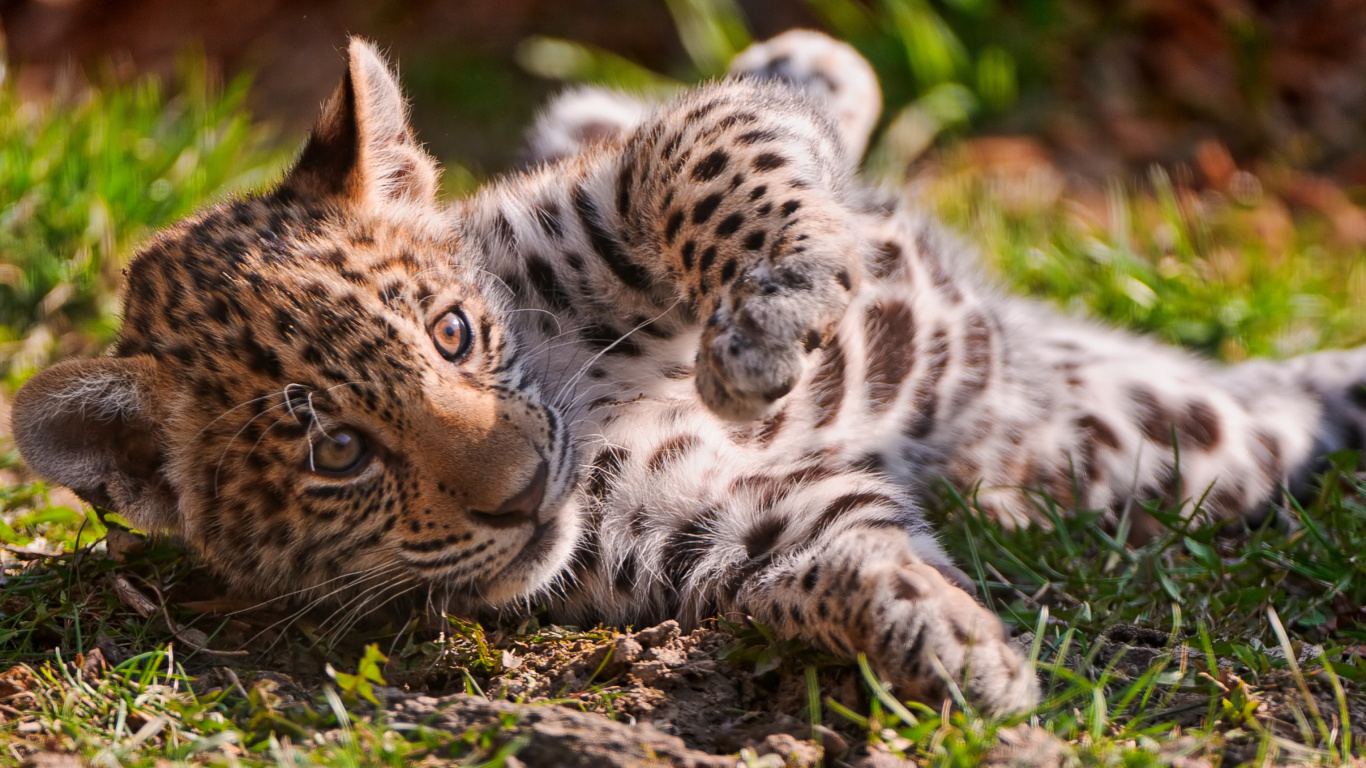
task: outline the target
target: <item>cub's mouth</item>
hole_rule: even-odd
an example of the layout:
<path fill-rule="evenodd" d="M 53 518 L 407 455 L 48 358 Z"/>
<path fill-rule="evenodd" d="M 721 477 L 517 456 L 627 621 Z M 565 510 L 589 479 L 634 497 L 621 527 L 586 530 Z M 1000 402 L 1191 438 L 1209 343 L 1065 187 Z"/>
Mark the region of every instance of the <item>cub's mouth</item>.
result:
<path fill-rule="evenodd" d="M 534 528 L 531 536 L 523 546 L 520 559 L 532 559 L 538 561 L 549 553 L 551 538 L 550 534 L 556 529 L 556 520 L 552 518 L 538 525 Z"/>
<path fill-rule="evenodd" d="M 570 533 L 577 529 L 577 523 L 569 516 L 574 513 L 567 503 L 564 507 L 547 511 L 548 519 L 535 525 L 517 551 L 503 564 L 475 581 L 475 589 L 485 604 L 501 605 L 518 600 L 524 600 L 540 592 L 554 581 L 565 569 L 573 556 L 575 537 Z"/>
<path fill-rule="evenodd" d="M 492 512 L 471 510 L 470 516 L 479 523 L 497 529 L 532 525 L 531 534 L 511 561 L 500 570 L 500 574 L 516 566 L 541 562 L 550 552 L 558 520 L 563 511 L 544 508 L 549 481 L 549 465 L 543 458 L 527 485 Z"/>
<path fill-rule="evenodd" d="M 524 536 L 519 543 L 511 544 L 512 551 L 503 562 L 490 565 L 486 574 L 474 577 L 478 592 L 487 601 L 496 604 L 527 597 L 538 592 L 560 575 L 572 559 L 580 526 L 577 519 L 578 509 L 573 499 L 578 478 L 571 472 L 563 473 L 554 469 L 577 466 L 572 445 L 559 445 L 561 459 L 553 465 L 543 458 L 523 488 L 515 493 L 492 512 L 470 511 L 470 519 L 498 531 L 504 536 Z"/>

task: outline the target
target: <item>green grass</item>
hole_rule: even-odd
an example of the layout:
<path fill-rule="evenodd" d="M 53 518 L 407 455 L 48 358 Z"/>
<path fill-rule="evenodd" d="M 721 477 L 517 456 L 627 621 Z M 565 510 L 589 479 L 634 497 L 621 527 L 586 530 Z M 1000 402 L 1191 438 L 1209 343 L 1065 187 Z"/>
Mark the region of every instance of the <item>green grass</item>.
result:
<path fill-rule="evenodd" d="M 1128 546 L 1084 514 L 1065 516 L 1041 496 L 1040 507 L 1055 513 L 1053 531 L 1032 530 L 1006 534 L 974 513 L 970 502 L 954 499 L 956 524 L 942 528 L 985 590 L 998 597 L 998 610 L 1017 626 L 1034 629 L 1040 663 L 1053 677 L 1041 720 L 1049 730 L 1071 741 L 1083 736 L 1137 739 L 1172 736 L 1178 722 L 1188 733 L 1216 741 L 1238 740 L 1288 755 L 1286 742 L 1308 748 L 1327 761 L 1359 753 L 1363 744 L 1350 735 L 1348 710 L 1363 711 L 1366 668 L 1358 652 L 1366 629 L 1359 621 L 1366 592 L 1366 570 L 1356 561 L 1366 536 L 1365 486 L 1353 471 L 1357 456 L 1339 456 L 1319 498 L 1305 508 L 1292 510 L 1296 531 L 1269 529 L 1228 537 L 1208 528 L 1192 528 L 1177 516 L 1149 507 L 1168 529 L 1153 542 L 1138 548 Z M 1103 658 L 1123 643 L 1101 639 L 1132 626 L 1150 630 L 1138 659 Z M 1292 694 L 1289 700 L 1258 710 L 1256 703 L 1267 689 Z M 1302 688 L 1313 691 L 1313 697 L 1295 696 Z"/>
<path fill-rule="evenodd" d="M 1259 530 L 1237 537 L 1194 527 L 1150 504 L 1145 508 L 1169 527 L 1159 538 L 1137 549 L 1097 524 L 1095 516 L 1057 509 L 1040 494 L 1039 507 L 1052 515 L 1053 530 L 1004 531 L 965 498 L 945 490 L 939 515 L 946 541 L 1006 621 L 1023 631 L 1044 683 L 1044 700 L 1034 712 L 1000 721 L 981 716 L 959 698 L 955 708 L 934 709 L 890 697 L 866 664 L 859 663 L 869 697 L 867 711 L 854 711 L 814 689 L 811 706 L 858 724 L 874 747 L 933 766 L 974 766 L 998 747 L 1001 733 L 1018 738 L 1020 727 L 1029 723 L 1058 738 L 1055 746 L 1065 758 L 1089 765 L 1163 765 L 1183 756 L 1218 760 L 1225 765 L 1272 762 L 1344 764 L 1366 749 L 1360 719 L 1366 711 L 1366 661 L 1362 660 L 1366 569 L 1357 556 L 1366 542 L 1366 484 L 1353 470 L 1357 456 L 1340 455 L 1314 503 L 1293 510 L 1297 530 Z M 760 669 L 787 664 L 791 675 L 842 664 L 811 653 L 797 643 L 776 641 L 761 628 L 737 628 L 741 642 L 733 654 Z"/>
<path fill-rule="evenodd" d="M 212 683 L 203 675 L 189 675 L 166 645 L 110 667 L 93 669 L 94 665 L 57 658 L 42 667 L 28 668 L 22 680 L 29 703 L 23 721 L 8 726 L 10 759 L 22 757 L 18 747 L 31 732 L 36 738 L 26 747 L 83 754 L 97 765 L 151 766 L 163 760 L 250 765 L 404 766 L 423 759 L 433 759 L 455 765 L 501 766 L 507 751 L 496 744 L 492 733 L 451 734 L 416 725 L 393 723 L 350 696 L 348 701 L 329 686 L 306 700 L 287 701 L 263 683 L 245 689 L 234 673 L 222 673 Z"/>
<path fill-rule="evenodd" d="M 927 202 L 953 227 L 970 235 L 999 274 L 1018 292 L 1049 298 L 1065 310 L 1104 319 L 1234 363 L 1252 356 L 1283 357 L 1323 348 L 1352 346 L 1366 341 L 1366 261 L 1361 247 L 1337 243 L 1329 221 L 1307 213 L 1282 225 L 1283 209 L 1272 199 L 1239 200 L 1217 191 L 1176 188 L 1166 173 L 1154 168 L 1145 184 L 1114 185 L 1102 199 L 1032 198 L 1028 193 L 1030 180 L 982 173 L 951 149 L 940 172 L 920 179 Z M 1286 229 L 1274 239 L 1264 236 L 1269 220 Z"/>
<path fill-rule="evenodd" d="M 807 710 L 788 714 L 857 730 L 873 747 L 932 765 L 974 765 L 1030 723 L 1055 736 L 1074 764 L 1140 766 L 1193 757 L 1233 763 L 1274 761 L 1342 763 L 1363 752 L 1358 733 L 1366 716 L 1366 564 L 1366 484 L 1340 456 L 1318 499 L 1291 511 L 1293 526 L 1234 535 L 1187 527 L 1160 509 L 1149 509 L 1169 530 L 1146 546 L 1131 547 L 1088 514 L 1038 501 L 1055 518 L 1052 530 L 1005 531 L 976 512 L 971 499 L 945 492 L 938 513 L 947 544 L 1003 618 L 1028 636 L 1047 685 L 1044 703 L 1027 716 L 996 722 L 964 707 L 934 710 L 895 701 L 870 673 L 773 639 L 761 626 L 735 626 L 728 661 L 806 682 Z M 107 531 L 97 516 L 44 484 L 21 481 L 14 452 L 0 443 L 0 544 L 6 546 L 0 603 L 0 762 L 18 762 L 29 749 L 76 751 L 103 765 L 153 765 L 159 760 L 245 764 L 402 765 L 419 760 L 500 766 L 515 743 L 494 732 L 453 734 L 395 724 L 365 701 L 382 679 L 486 693 L 506 649 L 596 647 L 612 641 L 612 631 L 539 626 L 534 619 L 497 632 L 456 620 L 437 638 L 405 625 L 373 629 L 358 642 L 329 643 L 327 628 L 307 618 L 264 633 L 184 607 L 179 593 L 204 579 L 172 547 L 154 543 L 117 561 L 101 542 Z M 970 144 L 947 143 L 913 192 L 981 247 L 989 266 L 1014 288 L 1230 361 L 1366 341 L 1366 264 L 1359 247 L 1337 243 L 1328 222 L 1305 214 L 1284 225 L 1274 198 L 1192 190 L 1157 171 L 1141 184 L 1115 184 L 1106 196 L 1035 194 L 1034 181 L 985 171 L 971 160 Z M 218 91 L 194 68 L 171 90 L 147 79 L 34 105 L 0 87 L 0 370 L 13 385 L 57 354 L 95 353 L 114 331 L 120 260 L 140 237 L 218 196 L 258 185 L 278 171 L 284 156 L 243 110 L 244 80 Z M 964 130 L 948 106 L 971 103 L 973 115 L 1008 109 L 1012 92 L 1040 81 L 1030 61 L 987 33 L 991 4 L 966 2 L 857 5 L 832 1 L 811 4 L 872 57 L 888 86 L 892 122 L 907 109 L 937 110 L 942 127 Z M 694 62 L 681 78 L 710 73 L 749 38 L 742 20 L 728 2 L 671 2 Z M 529 41 L 520 55 L 544 73 L 665 88 L 672 81 L 583 46 L 545 39 Z M 297 686 L 228 657 L 187 651 L 186 636 L 251 639 L 269 649 L 262 670 L 288 670 Z M 610 714 L 623 683 L 593 678 L 569 702 Z M 865 695 L 855 708 L 830 696 L 838 675 L 859 675 Z M 909 161 L 889 138 L 874 152 L 885 171 Z M 146 615 L 118 595 L 120 578 L 155 603 Z M 938 60 L 911 60 L 911 43 L 928 40 L 946 50 Z M 132 649 L 133 657 L 102 666 L 103 649 Z M 374 639 L 389 663 L 361 649 Z"/>
<path fill-rule="evenodd" d="M 74 94 L 58 94 L 44 102 L 20 101 L 12 81 L 0 82 L 0 373 L 15 383 L 57 356 L 98 351 L 116 331 L 116 293 L 122 258 L 139 238 L 230 192 L 260 186 L 280 170 L 285 156 L 272 146 L 270 132 L 253 123 L 243 107 L 249 81 L 239 78 L 223 89 L 214 88 L 201 63 L 187 58 L 181 78 L 169 91 L 151 77 Z"/>
<path fill-rule="evenodd" d="M 453 765 L 501 766 L 508 751 L 498 732 L 449 733 L 388 720 L 383 710 L 370 706 L 376 691 L 359 680 L 383 685 L 379 664 L 385 660 L 374 646 L 318 649 L 318 627 L 305 621 L 292 628 L 282 650 L 261 668 L 293 671 L 307 689 L 298 688 L 290 677 L 258 673 L 241 664 L 242 654 L 198 652 L 195 644 L 220 638 L 225 622 L 205 624 L 203 631 L 189 626 L 196 617 L 164 595 L 206 577 L 187 563 L 183 554 L 164 544 L 155 543 L 115 560 L 92 546 L 43 559 L 29 555 L 6 559 L 6 580 L 0 588 L 0 754 L 0 764 L 17 763 L 31 751 L 75 752 L 103 765 L 154 765 L 160 760 L 257 765 L 403 766 L 426 757 Z M 444 654 L 464 654 L 475 628 L 440 645 L 429 643 L 399 648 L 411 668 L 423 668 Z M 157 609 L 145 615 L 119 594 L 115 579 L 157 601 Z M 12 517 L 15 528 L 36 538 L 53 531 L 50 523 L 36 523 L 33 516 Z M 42 489 L 33 487 L 25 505 L 43 509 Z M 333 670 L 331 664 L 358 674 Z"/>

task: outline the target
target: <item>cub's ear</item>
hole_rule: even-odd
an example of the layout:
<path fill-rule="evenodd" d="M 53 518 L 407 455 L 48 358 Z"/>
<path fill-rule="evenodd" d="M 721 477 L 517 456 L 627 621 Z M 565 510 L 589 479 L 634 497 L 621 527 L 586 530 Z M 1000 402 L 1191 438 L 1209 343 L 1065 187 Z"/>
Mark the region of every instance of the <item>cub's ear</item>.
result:
<path fill-rule="evenodd" d="M 162 455 L 163 436 L 154 413 L 156 365 L 151 358 L 106 358 L 65 362 L 37 374 L 20 389 L 13 402 L 13 427 L 15 442 L 26 464 L 43 478 L 68 487 L 90 503 L 115 510 L 142 531 L 175 530 L 178 526 L 176 494 L 164 475 Z"/>
<path fill-rule="evenodd" d="M 393 201 L 431 204 L 435 199 L 438 171 L 435 163 L 418 145 L 407 122 L 407 106 L 397 82 L 372 44 L 353 36 L 348 49 L 348 69 L 339 86 L 327 102 L 297 162 L 281 186 L 306 195 L 332 198 L 358 205 Z"/>

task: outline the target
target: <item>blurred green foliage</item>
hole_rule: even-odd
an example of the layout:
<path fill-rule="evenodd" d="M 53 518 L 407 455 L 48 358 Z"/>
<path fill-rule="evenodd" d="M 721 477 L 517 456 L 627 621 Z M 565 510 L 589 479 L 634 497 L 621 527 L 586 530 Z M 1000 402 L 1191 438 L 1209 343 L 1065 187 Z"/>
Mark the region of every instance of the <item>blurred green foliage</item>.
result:
<path fill-rule="evenodd" d="M 988 264 L 1017 292 L 1049 299 L 1071 313 L 1103 319 L 1233 363 L 1251 357 L 1285 357 L 1322 348 L 1350 346 L 1366 342 L 1366 263 L 1360 246 L 1339 242 L 1326 219 L 1305 214 L 1291 224 L 1279 202 L 1266 197 L 1239 200 L 1208 189 L 1202 193 L 1176 187 L 1165 171 L 1153 169 L 1144 188 L 1112 184 L 1096 210 L 1047 189 L 1050 171 L 1009 178 L 958 165 L 950 151 L 938 174 L 918 182 L 920 197 L 956 231 L 968 233 Z"/>
<path fill-rule="evenodd" d="M 55 353 L 93 352 L 113 337 L 118 309 L 116 297 L 122 255 L 144 234 L 186 215 L 205 202 L 233 191 L 259 186 L 279 170 L 285 156 L 272 146 L 270 133 L 253 123 L 244 106 L 249 80 L 241 77 L 222 89 L 214 87 L 201 59 L 190 59 L 170 92 L 152 77 L 59 95 L 42 102 L 21 100 L 12 82 L 0 83 L 0 374 L 19 380 L 50 360 Z"/>
<path fill-rule="evenodd" d="M 1020 6 L 987 0 L 805 0 L 830 33 L 854 46 L 875 66 L 883 86 L 886 121 L 892 124 L 914 120 L 923 132 L 921 150 L 940 130 L 967 127 L 976 117 L 998 115 L 1014 105 L 1019 91 L 1019 60 L 1035 49 L 1039 35 L 1050 35 L 1063 17 L 1061 0 L 1033 0 Z M 666 0 L 691 65 L 678 76 L 685 81 L 722 75 L 730 59 L 753 41 L 748 22 L 734 0 Z M 576 42 L 538 36 L 523 43 L 518 59 L 529 72 L 554 79 L 599 83 L 638 91 L 677 83 L 611 53 Z"/>

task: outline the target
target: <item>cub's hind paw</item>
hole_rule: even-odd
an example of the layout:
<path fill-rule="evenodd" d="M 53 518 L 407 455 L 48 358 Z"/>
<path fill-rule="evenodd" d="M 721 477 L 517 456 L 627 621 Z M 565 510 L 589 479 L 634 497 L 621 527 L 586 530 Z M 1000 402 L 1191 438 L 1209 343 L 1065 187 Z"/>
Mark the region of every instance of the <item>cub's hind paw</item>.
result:
<path fill-rule="evenodd" d="M 577 88 L 560 94 L 546 106 L 525 138 L 523 156 L 527 166 L 558 160 L 581 153 L 594 144 L 604 144 L 624 138 L 647 118 L 652 108 L 650 104 L 637 97 L 602 88 Z"/>
<path fill-rule="evenodd" d="M 792 30 L 747 48 L 732 61 L 730 71 L 734 74 L 745 74 L 760 78 L 786 81 L 823 102 L 838 122 L 842 140 L 852 162 L 861 157 L 880 113 L 881 95 L 876 75 L 866 60 L 852 46 L 820 33 L 807 30 Z"/>

